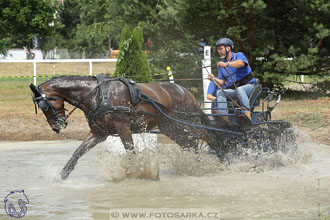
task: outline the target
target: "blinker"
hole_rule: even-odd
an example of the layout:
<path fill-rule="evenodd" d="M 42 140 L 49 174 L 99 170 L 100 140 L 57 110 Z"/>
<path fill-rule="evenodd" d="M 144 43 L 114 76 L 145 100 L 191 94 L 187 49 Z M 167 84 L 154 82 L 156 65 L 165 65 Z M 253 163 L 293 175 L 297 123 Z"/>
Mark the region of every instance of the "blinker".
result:
<path fill-rule="evenodd" d="M 47 111 L 49 109 L 49 105 L 46 101 L 42 100 L 38 102 L 38 103 L 39 109 L 40 107 L 43 111 Z"/>

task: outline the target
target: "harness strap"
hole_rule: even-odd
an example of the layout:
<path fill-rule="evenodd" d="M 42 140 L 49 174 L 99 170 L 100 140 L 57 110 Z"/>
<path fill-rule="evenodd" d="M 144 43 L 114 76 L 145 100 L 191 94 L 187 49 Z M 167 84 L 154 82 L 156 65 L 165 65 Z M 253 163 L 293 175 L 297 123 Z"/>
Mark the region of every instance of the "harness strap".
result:
<path fill-rule="evenodd" d="M 118 80 L 124 83 L 128 88 L 130 92 L 131 97 L 133 106 L 137 106 L 136 105 L 140 100 L 138 96 L 139 92 L 137 91 L 139 91 L 135 86 L 135 82 L 131 80 L 128 80 L 124 78 L 119 78 L 107 80 L 104 79 L 104 74 L 100 74 L 96 76 L 96 78 L 98 83 L 97 87 L 99 87 L 98 94 L 99 92 L 99 104 L 95 112 L 92 112 L 86 115 L 87 120 L 93 124 L 91 125 L 95 127 L 99 130 L 106 133 L 106 131 L 96 123 L 97 118 L 99 118 L 104 115 L 112 113 L 122 114 L 125 113 L 131 113 L 133 112 L 130 107 L 124 106 L 115 106 L 110 102 L 109 91 L 106 86 L 107 82 L 111 81 Z"/>
<path fill-rule="evenodd" d="M 99 96 L 100 98 L 99 105 L 96 111 L 90 114 L 91 119 L 92 117 L 97 118 L 103 115 L 116 112 L 117 113 L 127 113 L 131 112 L 131 108 L 126 106 L 114 106 L 110 101 L 109 94 L 109 90 L 107 90 L 106 83 L 114 80 L 105 80 L 103 74 L 100 74 L 96 76 L 99 88 Z M 136 106 L 140 100 L 138 95 L 140 90 L 137 88 L 134 81 L 130 80 L 121 77 L 117 79 L 115 79 L 122 82 L 128 87 L 131 97 L 133 106 Z"/>

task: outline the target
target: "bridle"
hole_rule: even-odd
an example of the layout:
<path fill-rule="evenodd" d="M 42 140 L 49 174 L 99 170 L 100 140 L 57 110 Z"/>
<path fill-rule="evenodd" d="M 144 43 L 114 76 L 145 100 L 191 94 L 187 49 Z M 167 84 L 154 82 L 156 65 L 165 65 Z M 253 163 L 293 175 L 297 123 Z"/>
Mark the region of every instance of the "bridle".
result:
<path fill-rule="evenodd" d="M 113 78 L 105 81 L 103 81 L 96 86 L 86 95 L 77 103 L 76 103 L 74 108 L 65 116 L 58 116 L 58 114 L 66 110 L 65 108 L 58 110 L 56 110 L 54 106 L 48 101 L 51 100 L 60 100 L 65 101 L 63 98 L 59 97 L 49 96 L 42 92 L 41 88 L 40 88 L 42 84 L 41 84 L 37 87 L 35 87 L 32 83 L 30 86 L 31 90 L 33 91 L 34 95 L 32 99 L 35 105 L 35 112 L 37 115 L 37 105 L 44 112 L 48 111 L 50 108 L 53 117 L 56 119 L 51 121 L 47 119 L 48 124 L 53 124 L 58 125 L 62 128 L 66 128 L 68 122 L 65 121 L 71 116 L 71 115 L 85 100 L 88 97 L 97 89 L 103 84 L 112 81 L 118 80 L 118 78 Z M 127 112 L 127 108 L 125 106 L 124 109 L 120 106 L 116 108 L 115 107 L 114 111 L 122 112 Z"/>
<path fill-rule="evenodd" d="M 49 121 L 47 118 L 47 122 L 50 124 L 54 124 L 59 125 L 63 128 L 67 128 L 66 127 L 68 123 L 66 121 L 71 115 L 85 99 L 86 98 L 93 92 L 98 88 L 99 88 L 101 84 L 102 84 L 108 81 L 105 81 L 100 84 L 99 84 L 90 91 L 86 96 L 82 98 L 76 106 L 76 107 L 71 110 L 67 115 L 62 117 L 57 115 L 67 109 L 64 108 L 60 110 L 56 110 L 54 106 L 48 101 L 51 100 L 64 100 L 63 98 L 57 97 L 49 96 L 42 92 L 41 87 L 40 89 L 41 84 L 37 87 L 35 87 L 32 83 L 30 86 L 31 90 L 34 92 L 34 96 L 32 99 L 35 105 L 35 112 L 37 115 L 37 105 L 44 112 L 48 111 L 49 107 L 54 118 L 56 119 L 53 121 Z M 41 94 L 39 95 L 41 96 L 36 97 L 37 93 Z M 110 81 L 115 80 L 117 79 L 113 79 L 111 80 L 107 80 Z"/>
<path fill-rule="evenodd" d="M 35 112 L 37 115 L 37 106 L 44 112 L 48 111 L 50 109 L 51 112 L 53 117 L 56 119 L 51 121 L 47 119 L 47 122 L 50 124 L 60 125 L 62 129 L 63 128 L 67 128 L 66 127 L 68 123 L 66 121 L 69 115 L 63 117 L 58 115 L 66 110 L 65 108 L 58 110 L 56 110 L 54 106 L 48 101 L 53 100 L 60 100 L 64 101 L 64 99 L 59 97 L 57 97 L 49 96 L 42 92 L 42 91 L 39 84 L 38 88 L 35 87 L 35 88 L 40 95 L 41 96 L 36 97 L 36 93 L 32 99 L 35 105 Z"/>

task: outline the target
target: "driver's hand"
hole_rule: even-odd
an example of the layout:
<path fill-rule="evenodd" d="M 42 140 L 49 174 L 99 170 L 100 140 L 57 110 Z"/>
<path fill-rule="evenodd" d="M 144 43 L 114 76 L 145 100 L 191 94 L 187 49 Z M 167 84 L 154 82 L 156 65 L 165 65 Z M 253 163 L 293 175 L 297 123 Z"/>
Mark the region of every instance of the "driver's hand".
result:
<path fill-rule="evenodd" d="M 217 66 L 220 66 L 222 68 L 227 67 L 227 63 L 221 61 L 217 63 Z"/>
<path fill-rule="evenodd" d="M 208 79 L 212 81 L 216 78 L 215 77 L 213 74 L 208 74 Z"/>

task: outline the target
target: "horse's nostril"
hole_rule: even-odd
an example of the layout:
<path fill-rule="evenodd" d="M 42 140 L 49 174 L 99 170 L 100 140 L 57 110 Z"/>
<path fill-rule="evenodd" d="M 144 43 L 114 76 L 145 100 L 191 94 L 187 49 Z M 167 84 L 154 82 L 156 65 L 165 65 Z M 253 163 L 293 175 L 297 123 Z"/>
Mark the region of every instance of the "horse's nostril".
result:
<path fill-rule="evenodd" d="M 60 133 L 60 129 L 58 128 L 52 128 L 52 130 L 58 134 Z"/>

